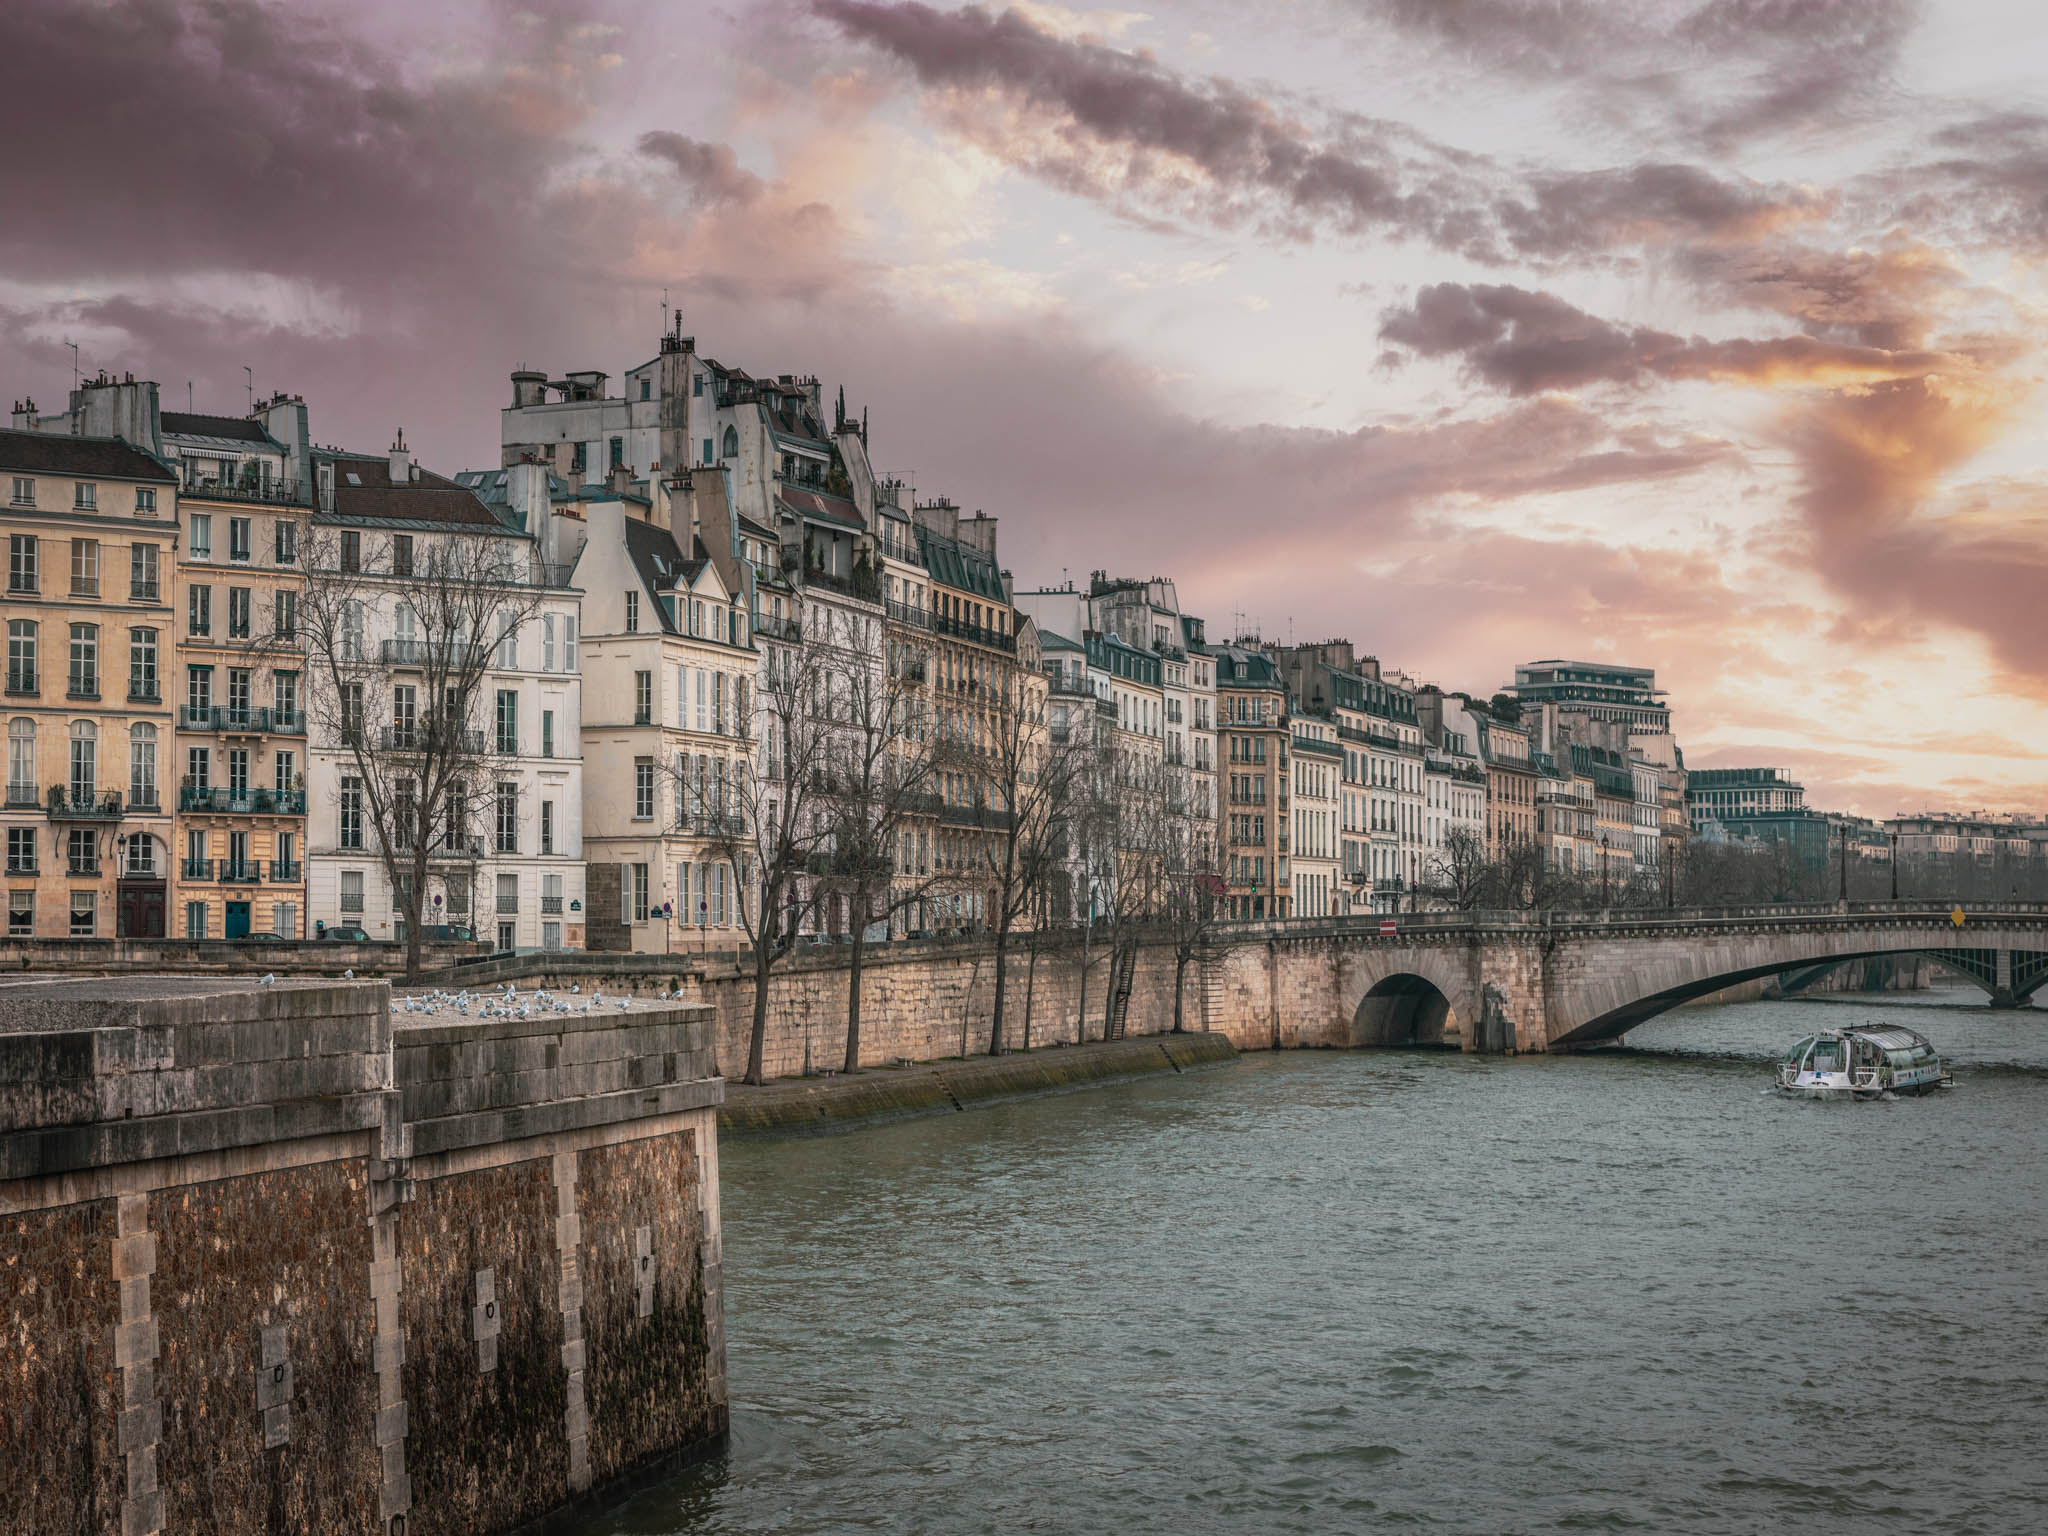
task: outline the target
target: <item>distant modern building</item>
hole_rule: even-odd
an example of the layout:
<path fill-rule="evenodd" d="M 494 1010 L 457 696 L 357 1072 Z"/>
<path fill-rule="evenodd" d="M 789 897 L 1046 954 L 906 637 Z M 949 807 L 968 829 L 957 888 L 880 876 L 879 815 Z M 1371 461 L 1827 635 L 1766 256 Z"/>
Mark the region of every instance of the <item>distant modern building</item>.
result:
<path fill-rule="evenodd" d="M 1691 770 L 1687 786 L 1688 812 L 1695 828 L 1710 819 L 1724 824 L 1754 816 L 1799 811 L 1805 809 L 1804 788 L 1779 768 L 1746 767 Z"/>
<path fill-rule="evenodd" d="M 1663 690 L 1656 688 L 1654 669 L 1584 661 L 1546 660 L 1516 666 L 1515 681 L 1507 690 L 1524 708 L 1553 702 L 1563 714 L 1616 725 L 1629 734 L 1667 734 L 1670 730 L 1670 713 Z"/>

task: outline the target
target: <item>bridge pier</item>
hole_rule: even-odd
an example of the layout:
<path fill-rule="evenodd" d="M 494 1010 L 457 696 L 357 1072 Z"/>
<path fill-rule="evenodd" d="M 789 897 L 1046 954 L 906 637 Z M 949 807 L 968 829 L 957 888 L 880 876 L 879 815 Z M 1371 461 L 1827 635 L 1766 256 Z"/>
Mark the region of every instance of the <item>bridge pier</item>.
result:
<path fill-rule="evenodd" d="M 1546 1022 L 1546 967 L 1543 946 L 1537 941 L 1506 941 L 1475 946 L 1477 1017 L 1462 1043 L 1467 1052 L 1497 1054 L 1548 1052 L 1549 1034 Z"/>
<path fill-rule="evenodd" d="M 2007 947 L 1996 950 L 1993 988 L 1990 1006 L 1994 1009 L 2015 1009 L 2023 1005 L 2015 992 L 2014 979 L 2013 951 Z"/>

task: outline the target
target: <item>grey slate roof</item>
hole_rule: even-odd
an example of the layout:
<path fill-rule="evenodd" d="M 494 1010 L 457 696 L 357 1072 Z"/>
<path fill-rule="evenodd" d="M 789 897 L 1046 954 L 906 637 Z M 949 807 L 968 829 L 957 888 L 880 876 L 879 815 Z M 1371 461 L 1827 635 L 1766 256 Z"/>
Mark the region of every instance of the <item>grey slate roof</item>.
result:
<path fill-rule="evenodd" d="M 136 480 L 175 484 L 175 476 L 158 458 L 118 438 L 84 437 L 0 428 L 0 469 L 83 477 Z"/>

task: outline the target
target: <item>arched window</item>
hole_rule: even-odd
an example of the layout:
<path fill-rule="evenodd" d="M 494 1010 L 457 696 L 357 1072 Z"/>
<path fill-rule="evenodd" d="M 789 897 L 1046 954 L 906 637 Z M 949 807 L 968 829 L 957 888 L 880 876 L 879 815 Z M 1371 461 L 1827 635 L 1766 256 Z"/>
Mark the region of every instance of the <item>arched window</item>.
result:
<path fill-rule="evenodd" d="M 725 431 L 723 439 L 723 456 L 728 458 L 737 457 L 739 449 L 738 435 L 735 426 L 729 425 Z"/>
<path fill-rule="evenodd" d="M 97 728 L 91 720 L 77 720 L 70 726 L 70 795 L 74 802 L 89 802 L 96 797 L 96 762 Z"/>
<path fill-rule="evenodd" d="M 157 731 L 155 726 L 147 722 L 137 722 L 130 727 L 131 773 L 129 796 L 132 805 L 139 807 L 154 806 L 157 802 Z"/>
<path fill-rule="evenodd" d="M 27 717 L 16 717 L 8 723 L 8 760 L 7 803 L 11 806 L 26 804 L 33 805 L 37 801 L 35 753 L 35 721 Z"/>

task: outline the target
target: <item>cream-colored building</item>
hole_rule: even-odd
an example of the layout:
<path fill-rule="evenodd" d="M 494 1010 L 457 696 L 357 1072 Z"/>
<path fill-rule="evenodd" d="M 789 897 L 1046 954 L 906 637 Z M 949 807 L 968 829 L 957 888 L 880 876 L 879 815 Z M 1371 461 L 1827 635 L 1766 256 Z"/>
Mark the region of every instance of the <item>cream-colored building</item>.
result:
<path fill-rule="evenodd" d="M 166 931 L 172 820 L 163 784 L 172 733 L 164 680 L 172 665 L 171 558 L 177 531 L 177 481 L 161 461 L 115 431 L 124 425 L 139 436 L 148 426 L 116 422 L 98 436 L 39 430 L 32 401 L 0 436 L 0 516 L 7 538 L 5 717 L 9 742 L 5 807 L 7 930 L 11 938 L 161 937 Z"/>
<path fill-rule="evenodd" d="M 1346 903 L 1339 880 L 1341 839 L 1340 822 L 1344 758 L 1333 721 L 1298 713 L 1291 718 L 1293 786 L 1288 846 L 1282 849 L 1288 855 L 1293 916 L 1304 918 L 1342 915 Z"/>

